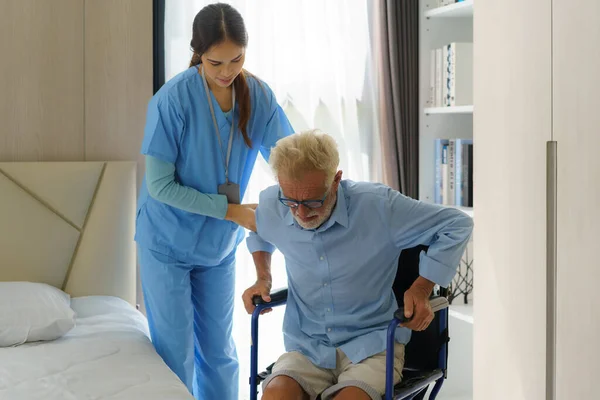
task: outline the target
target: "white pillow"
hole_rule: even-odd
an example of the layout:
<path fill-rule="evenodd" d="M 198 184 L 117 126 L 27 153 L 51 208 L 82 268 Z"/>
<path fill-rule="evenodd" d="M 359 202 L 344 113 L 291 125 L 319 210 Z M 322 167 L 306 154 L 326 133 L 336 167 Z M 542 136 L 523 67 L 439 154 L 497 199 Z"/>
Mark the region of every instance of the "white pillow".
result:
<path fill-rule="evenodd" d="M 75 325 L 75 313 L 70 306 L 70 295 L 52 286 L 43 283 L 21 282 L 0 282 L 0 347 L 14 346 L 29 342 L 54 340 L 69 332 Z"/>

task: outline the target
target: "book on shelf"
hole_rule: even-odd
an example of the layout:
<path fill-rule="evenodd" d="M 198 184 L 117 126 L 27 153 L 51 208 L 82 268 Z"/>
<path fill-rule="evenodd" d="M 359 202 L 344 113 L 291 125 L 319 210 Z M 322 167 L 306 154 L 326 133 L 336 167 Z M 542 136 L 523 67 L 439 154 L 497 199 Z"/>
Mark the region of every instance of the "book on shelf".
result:
<path fill-rule="evenodd" d="M 450 106 L 450 92 L 451 78 L 450 74 L 451 70 L 450 55 L 450 45 L 442 46 L 442 101 L 441 106 L 446 107 Z"/>
<path fill-rule="evenodd" d="M 434 202 L 439 204 L 468 207 L 473 207 L 473 141 L 470 139 L 456 138 L 452 139 L 438 139 L 435 140 L 434 152 L 435 170 L 434 195 Z"/>
<path fill-rule="evenodd" d="M 473 105 L 473 43 L 463 42 L 454 42 L 430 51 L 429 86 L 429 97 L 427 102 L 429 107 L 447 107 L 469 105 Z"/>

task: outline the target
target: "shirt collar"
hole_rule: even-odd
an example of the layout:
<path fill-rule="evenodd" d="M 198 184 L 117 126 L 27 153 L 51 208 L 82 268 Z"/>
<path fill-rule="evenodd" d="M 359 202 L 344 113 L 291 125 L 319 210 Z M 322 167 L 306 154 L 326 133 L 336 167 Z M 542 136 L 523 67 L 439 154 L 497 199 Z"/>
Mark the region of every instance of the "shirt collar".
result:
<path fill-rule="evenodd" d="M 327 229 L 337 222 L 339 224 L 347 228 L 349 219 L 348 214 L 347 204 L 343 189 L 341 183 L 338 187 L 337 193 L 336 206 L 331 216 L 319 230 Z M 283 220 L 286 225 L 295 225 L 295 220 L 289 208 Z"/>
<path fill-rule="evenodd" d="M 294 224 L 294 218 L 289 207 L 286 207 L 286 214 L 284 217 L 284 223 L 289 226 Z"/>

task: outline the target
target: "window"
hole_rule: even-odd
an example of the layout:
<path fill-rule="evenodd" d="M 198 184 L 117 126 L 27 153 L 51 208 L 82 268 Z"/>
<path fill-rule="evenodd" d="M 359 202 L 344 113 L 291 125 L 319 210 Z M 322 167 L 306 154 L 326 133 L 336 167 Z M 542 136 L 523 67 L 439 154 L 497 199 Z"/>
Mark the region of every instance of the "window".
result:
<path fill-rule="evenodd" d="M 372 69 L 369 24 L 368 0 L 289 0 L 236 0 L 227 2 L 234 6 L 244 17 L 249 36 L 245 68 L 269 84 L 296 131 L 317 128 L 335 137 L 339 146 L 342 170 L 346 179 L 381 181 L 380 145 L 377 125 L 375 80 Z M 168 0 L 165 11 L 165 67 L 167 80 L 188 67 L 191 56 L 190 45 L 192 21 L 199 10 L 212 1 L 200 0 Z M 250 334 L 250 318 L 245 312 L 241 299 L 242 292 L 255 282 L 256 276 L 252 258 L 243 242 L 237 253 L 236 308 L 234 326 L 240 364 L 240 398 L 246 398 L 248 391 Z M 259 350 L 260 370 L 275 361 L 284 350 L 281 326 L 284 310 L 280 308 L 262 319 Z M 260 191 L 275 182 L 267 164 L 259 157 L 243 202 L 257 202 Z M 273 288 L 287 286 L 283 256 L 276 252 L 273 259 Z"/>

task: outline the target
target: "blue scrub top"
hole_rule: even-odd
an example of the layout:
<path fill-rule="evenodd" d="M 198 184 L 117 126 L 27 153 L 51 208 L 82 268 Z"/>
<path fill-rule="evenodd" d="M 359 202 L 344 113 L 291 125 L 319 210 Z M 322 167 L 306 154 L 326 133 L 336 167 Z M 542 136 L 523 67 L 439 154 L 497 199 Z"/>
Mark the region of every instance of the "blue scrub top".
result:
<path fill-rule="evenodd" d="M 218 194 L 217 186 L 225 182 L 225 175 L 222 152 L 216 134 L 202 79 L 197 67 L 191 67 L 167 82 L 153 97 L 149 103 L 141 153 L 175 164 L 177 182 L 206 194 Z M 244 231 L 235 223 L 188 212 L 162 203 L 149 196 L 144 178 L 138 202 L 135 239 L 139 245 L 167 255 L 181 262 L 197 265 L 211 266 L 218 265 L 233 252 L 244 237 Z M 258 152 L 268 161 L 271 149 L 278 140 L 293 133 L 292 127 L 268 85 L 254 77 L 247 76 L 251 100 L 251 116 L 247 126 L 247 131 L 252 141 L 252 149 L 247 147 L 238 128 L 239 118 L 239 104 L 235 108 L 235 127 L 229 167 L 229 180 L 240 185 L 240 196 L 244 195 Z M 231 124 L 231 115 L 223 113 L 213 94 L 209 90 L 225 153 L 227 149 Z"/>

